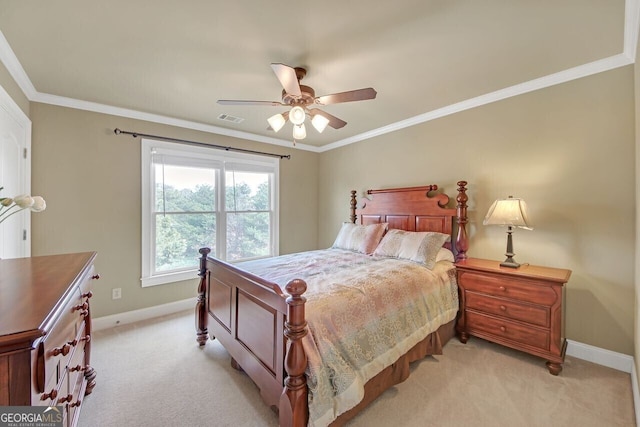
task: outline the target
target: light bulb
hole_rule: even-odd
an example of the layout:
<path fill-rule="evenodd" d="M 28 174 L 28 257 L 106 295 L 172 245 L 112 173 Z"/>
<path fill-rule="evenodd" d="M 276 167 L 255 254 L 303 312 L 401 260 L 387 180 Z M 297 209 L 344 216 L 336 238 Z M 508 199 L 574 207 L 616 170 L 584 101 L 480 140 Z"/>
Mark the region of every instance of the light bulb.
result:
<path fill-rule="evenodd" d="M 289 115 L 289 120 L 295 125 L 300 125 L 304 123 L 306 116 L 306 114 L 302 107 L 298 106 L 295 106 L 290 110 Z"/>
<path fill-rule="evenodd" d="M 312 124 L 316 130 L 320 133 L 322 133 L 328 125 L 329 121 L 327 118 L 319 114 L 316 114 L 311 121 Z"/>
<path fill-rule="evenodd" d="M 306 129 L 304 124 L 299 124 L 301 125 L 294 125 L 293 130 L 293 136 L 294 140 L 301 140 L 305 138 L 306 138 Z"/>
<path fill-rule="evenodd" d="M 276 114 L 276 115 L 269 117 L 267 120 L 272 129 L 276 132 L 277 132 L 283 127 L 286 122 L 283 115 L 281 114 Z"/>

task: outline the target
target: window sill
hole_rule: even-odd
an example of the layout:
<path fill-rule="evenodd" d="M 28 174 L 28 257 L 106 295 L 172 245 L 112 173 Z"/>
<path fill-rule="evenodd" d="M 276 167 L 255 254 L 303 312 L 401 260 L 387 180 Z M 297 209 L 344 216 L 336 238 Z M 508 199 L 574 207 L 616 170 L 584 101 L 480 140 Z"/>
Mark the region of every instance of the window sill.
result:
<path fill-rule="evenodd" d="M 183 271 L 157 275 L 148 277 L 141 277 L 141 287 L 148 287 L 170 283 L 194 279 L 198 278 L 198 269 L 192 269 L 194 270 Z"/>

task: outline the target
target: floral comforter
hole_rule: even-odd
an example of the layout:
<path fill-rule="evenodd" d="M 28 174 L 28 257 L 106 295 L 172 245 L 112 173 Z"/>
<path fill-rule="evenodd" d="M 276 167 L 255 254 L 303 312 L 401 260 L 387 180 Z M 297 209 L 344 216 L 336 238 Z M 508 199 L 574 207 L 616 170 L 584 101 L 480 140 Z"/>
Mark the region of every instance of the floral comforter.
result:
<path fill-rule="evenodd" d="M 453 263 L 441 260 L 432 270 L 413 262 L 393 258 L 375 257 L 338 249 L 328 249 L 286 255 L 275 258 L 238 263 L 239 267 L 278 284 L 283 289 L 290 280 L 298 278 L 306 281 L 308 288 L 304 295 L 307 299 L 306 311 L 309 333 L 303 340 L 303 347 L 308 357 L 309 425 L 316 427 L 329 425 L 337 416 L 355 406 L 364 397 L 364 384 L 440 326 L 454 319 L 458 310 L 458 296 Z"/>

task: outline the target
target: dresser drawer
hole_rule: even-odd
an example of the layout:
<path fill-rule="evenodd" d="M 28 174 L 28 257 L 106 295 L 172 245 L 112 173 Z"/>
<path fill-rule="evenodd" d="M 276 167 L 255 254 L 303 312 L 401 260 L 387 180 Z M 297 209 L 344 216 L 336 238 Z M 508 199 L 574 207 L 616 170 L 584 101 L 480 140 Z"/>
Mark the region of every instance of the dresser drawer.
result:
<path fill-rule="evenodd" d="M 37 364 L 36 383 L 41 386 L 46 382 L 48 385 L 52 377 L 55 378 L 55 382 L 59 382 L 62 378 L 63 372 L 68 364 L 75 346 L 78 344 L 78 336 L 84 331 L 84 312 L 82 298 L 78 289 L 75 289 L 70 300 L 62 310 L 60 316 L 57 320 L 49 333 L 39 345 L 38 357 L 44 360 Z"/>
<path fill-rule="evenodd" d="M 500 276 L 466 271 L 461 271 L 458 278 L 462 287 L 466 290 L 470 290 L 495 296 L 509 298 L 523 301 L 532 302 L 543 305 L 552 305 L 557 301 L 558 297 L 554 289 L 549 286 L 542 285 L 538 282 L 529 282 L 525 280 L 514 278 L 504 275 Z"/>
<path fill-rule="evenodd" d="M 466 307 L 474 310 L 506 317 L 512 319 L 521 321 L 543 327 L 549 327 L 550 323 L 550 311 L 548 307 L 522 303 L 517 301 L 480 294 L 470 291 L 466 291 Z"/>
<path fill-rule="evenodd" d="M 499 337 L 544 350 L 549 350 L 550 344 L 550 335 L 548 330 L 541 330 L 534 327 L 530 327 L 507 320 L 498 318 L 470 310 L 465 312 L 469 326 L 469 333 L 487 333 Z"/>

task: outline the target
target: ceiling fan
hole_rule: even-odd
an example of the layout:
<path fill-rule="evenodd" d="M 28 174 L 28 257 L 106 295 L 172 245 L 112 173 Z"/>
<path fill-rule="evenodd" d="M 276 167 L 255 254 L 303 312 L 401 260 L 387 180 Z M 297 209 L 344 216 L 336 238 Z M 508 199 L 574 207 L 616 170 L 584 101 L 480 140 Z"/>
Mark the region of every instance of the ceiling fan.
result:
<path fill-rule="evenodd" d="M 300 82 L 306 74 L 306 69 L 299 67 L 292 67 L 279 63 L 272 63 L 271 66 L 278 79 L 283 87 L 282 96 L 282 101 L 223 100 L 217 100 L 218 104 L 225 105 L 255 105 L 278 106 L 291 106 L 290 110 L 273 116 L 268 119 L 269 127 L 277 132 L 283 127 L 288 119 L 293 125 L 293 135 L 294 141 L 303 139 L 307 136 L 304 123 L 308 115 L 311 119 L 311 123 L 318 132 L 323 132 L 327 125 L 335 129 L 343 128 L 348 123 L 318 108 L 308 108 L 314 105 L 327 105 L 348 102 L 375 99 L 377 92 L 372 88 L 366 88 L 316 97 L 314 89 L 308 86 L 301 85 Z"/>

